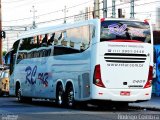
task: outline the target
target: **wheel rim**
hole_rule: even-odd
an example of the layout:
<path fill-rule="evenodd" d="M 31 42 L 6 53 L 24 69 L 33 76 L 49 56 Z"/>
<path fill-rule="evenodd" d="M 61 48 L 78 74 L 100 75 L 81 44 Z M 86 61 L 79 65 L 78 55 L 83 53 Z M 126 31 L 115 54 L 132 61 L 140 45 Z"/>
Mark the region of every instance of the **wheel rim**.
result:
<path fill-rule="evenodd" d="M 74 93 L 72 88 L 70 88 L 68 92 L 68 106 L 73 106 L 74 97 Z"/>
<path fill-rule="evenodd" d="M 61 90 L 58 92 L 58 104 L 61 105 L 62 105 L 63 101 L 63 95 L 62 97 L 63 93 Z"/>
<path fill-rule="evenodd" d="M 18 89 L 18 95 L 17 93 L 18 101 L 21 101 L 21 91 L 22 90 Z"/>
<path fill-rule="evenodd" d="M 61 86 L 59 86 L 56 93 L 57 93 L 56 96 L 56 101 L 57 105 L 62 106 L 63 104 L 64 98 L 63 94 L 64 96 L 63 87 Z"/>

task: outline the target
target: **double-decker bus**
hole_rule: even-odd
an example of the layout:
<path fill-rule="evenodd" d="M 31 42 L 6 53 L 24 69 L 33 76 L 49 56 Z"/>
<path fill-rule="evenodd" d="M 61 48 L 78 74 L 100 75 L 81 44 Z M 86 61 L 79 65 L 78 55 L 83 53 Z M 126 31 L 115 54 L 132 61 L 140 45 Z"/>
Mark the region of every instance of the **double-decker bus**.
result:
<path fill-rule="evenodd" d="M 151 97 L 151 89 L 153 66 L 153 40 L 152 29 L 150 25 L 147 21 L 132 20 L 126 19 L 111 19 L 107 18 L 105 19 L 96 19 L 51 27 L 35 29 L 22 34 L 19 38 L 13 45 L 12 51 L 8 53 L 10 57 L 10 94 L 17 96 L 19 101 L 30 100 L 33 98 L 38 98 L 55 100 L 59 106 L 66 105 L 70 107 L 74 106 L 78 102 L 85 102 L 100 103 L 109 101 L 122 102 L 126 105 L 130 102 L 149 100 Z"/>

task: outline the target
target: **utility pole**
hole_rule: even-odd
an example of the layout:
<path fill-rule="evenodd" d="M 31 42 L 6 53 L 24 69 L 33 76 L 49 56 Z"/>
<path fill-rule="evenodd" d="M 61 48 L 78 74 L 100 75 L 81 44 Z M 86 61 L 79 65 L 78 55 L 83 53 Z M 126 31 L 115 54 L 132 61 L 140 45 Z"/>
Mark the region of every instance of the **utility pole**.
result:
<path fill-rule="evenodd" d="M 35 12 L 37 12 L 37 10 L 35 10 L 35 6 L 33 4 L 32 8 L 33 9 L 29 11 L 32 12 L 33 12 L 33 21 L 32 28 L 35 29 L 37 27 L 35 22 L 36 16 L 35 17 Z"/>
<path fill-rule="evenodd" d="M 1 0 L 0 1 L 0 35 L 1 33 L 2 34 L 2 15 L 1 4 Z M 0 63 L 2 66 L 2 35 L 1 35 L 0 39 Z"/>
<path fill-rule="evenodd" d="M 115 5 L 115 0 L 112 0 L 112 17 L 115 18 L 116 16 L 116 11 L 115 8 L 116 10 Z"/>
<path fill-rule="evenodd" d="M 7 36 L 7 52 L 9 49 L 9 38 Z"/>
<path fill-rule="evenodd" d="M 131 14 L 130 18 L 134 18 L 134 13 L 135 15 L 134 10 L 134 0 L 130 0 L 131 7 L 131 11 L 130 16 Z"/>
<path fill-rule="evenodd" d="M 122 9 L 120 7 L 118 10 L 118 18 L 123 18 Z"/>
<path fill-rule="evenodd" d="M 103 0 L 103 17 L 106 18 L 107 18 L 107 0 Z"/>
<path fill-rule="evenodd" d="M 100 9 L 99 4 L 100 6 L 99 1 L 100 0 L 94 0 L 94 18 L 99 18 L 100 16 Z"/>
<path fill-rule="evenodd" d="M 88 20 L 89 18 L 89 8 L 87 6 L 85 9 L 85 20 Z"/>
<path fill-rule="evenodd" d="M 62 10 L 64 13 L 64 25 L 66 22 L 66 14 L 68 11 L 66 7 L 67 6 L 64 6 L 64 10 Z"/>

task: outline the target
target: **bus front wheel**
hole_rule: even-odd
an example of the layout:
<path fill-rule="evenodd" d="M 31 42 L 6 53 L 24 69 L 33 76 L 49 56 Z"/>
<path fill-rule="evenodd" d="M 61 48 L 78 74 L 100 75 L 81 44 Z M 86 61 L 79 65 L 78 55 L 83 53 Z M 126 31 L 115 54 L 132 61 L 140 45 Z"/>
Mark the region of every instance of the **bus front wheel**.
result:
<path fill-rule="evenodd" d="M 19 102 L 23 102 L 23 97 L 21 95 L 21 89 L 19 88 L 17 92 L 17 97 Z"/>

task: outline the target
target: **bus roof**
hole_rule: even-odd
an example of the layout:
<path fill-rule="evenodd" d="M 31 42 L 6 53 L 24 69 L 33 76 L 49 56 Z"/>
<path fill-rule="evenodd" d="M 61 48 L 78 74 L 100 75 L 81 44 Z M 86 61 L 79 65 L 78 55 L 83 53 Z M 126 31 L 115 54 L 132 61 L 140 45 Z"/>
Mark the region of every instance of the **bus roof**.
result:
<path fill-rule="evenodd" d="M 21 34 L 18 39 L 27 38 L 28 37 L 35 36 L 41 34 L 52 33 L 56 31 L 63 30 L 70 28 L 73 28 L 78 27 L 83 25 L 94 24 L 96 22 L 98 22 L 98 19 L 90 19 L 92 20 L 80 21 L 82 22 L 68 23 L 60 25 L 52 26 L 41 28 L 34 29 L 29 31 L 27 31 Z"/>
<path fill-rule="evenodd" d="M 72 23 L 68 23 L 60 25 L 52 26 L 41 28 L 39 28 L 27 31 L 21 34 L 18 38 L 19 39 L 30 37 L 31 37 L 41 34 L 52 33 L 56 31 L 63 30 L 71 28 L 79 27 L 79 26 L 91 24 L 96 24 L 96 22 L 100 22 L 100 20 L 104 19 L 105 21 L 110 20 L 116 20 L 131 21 L 142 21 L 140 20 L 131 19 L 119 18 L 105 18 L 100 19 L 92 19 L 78 22 Z"/>

